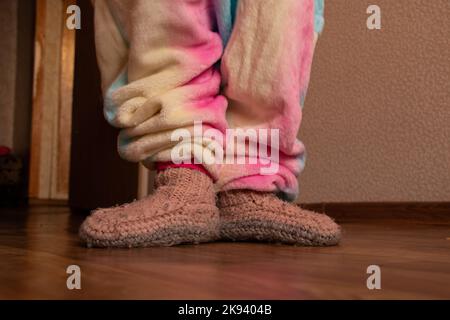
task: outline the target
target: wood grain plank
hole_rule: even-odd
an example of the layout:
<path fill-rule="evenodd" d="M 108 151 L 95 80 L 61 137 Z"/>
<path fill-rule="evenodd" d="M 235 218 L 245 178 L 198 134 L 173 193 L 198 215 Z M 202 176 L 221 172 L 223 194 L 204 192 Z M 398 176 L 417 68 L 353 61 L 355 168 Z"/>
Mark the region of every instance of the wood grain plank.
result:
<path fill-rule="evenodd" d="M 59 99 L 58 138 L 56 147 L 57 149 L 55 166 L 53 167 L 54 173 L 52 177 L 52 190 L 51 199 L 68 199 L 69 187 L 70 164 L 72 117 L 73 83 L 74 78 L 75 50 L 75 30 L 70 30 L 65 26 L 66 8 L 71 5 L 76 4 L 76 0 L 63 0 L 62 11 L 62 20 L 61 53 L 60 82 Z"/>
<path fill-rule="evenodd" d="M 38 0 L 36 12 L 35 59 L 33 102 L 32 129 L 30 161 L 30 176 L 29 197 L 40 199 L 68 199 L 70 158 L 73 78 L 74 69 L 75 31 L 68 30 L 65 26 L 66 6 L 75 2 L 70 0 Z"/>
<path fill-rule="evenodd" d="M 41 163 L 42 144 L 41 136 L 42 126 L 42 115 L 44 106 L 43 102 L 44 86 L 43 78 L 45 65 L 42 61 L 45 51 L 44 41 L 45 37 L 46 15 L 46 6 L 47 4 L 45 0 L 38 0 L 36 3 L 36 20 L 35 43 L 34 75 L 33 80 L 33 99 L 32 122 L 31 135 L 30 158 L 29 187 L 29 196 L 32 198 L 38 198 L 43 191 L 40 187 Z"/>

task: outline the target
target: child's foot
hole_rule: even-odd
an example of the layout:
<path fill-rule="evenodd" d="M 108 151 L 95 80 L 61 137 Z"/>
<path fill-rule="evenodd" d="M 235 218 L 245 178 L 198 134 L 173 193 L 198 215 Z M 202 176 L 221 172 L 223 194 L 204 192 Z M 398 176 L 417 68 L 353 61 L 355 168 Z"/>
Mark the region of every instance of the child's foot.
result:
<path fill-rule="evenodd" d="M 260 192 L 248 190 L 233 190 L 219 194 L 220 224 L 220 234 L 223 239 L 238 241 L 243 240 L 253 240 L 315 246 L 325 246 L 336 245 L 340 239 L 340 228 L 332 219 L 325 215 L 302 209 L 294 204 L 289 203 L 279 199 L 274 193 Z"/>
<path fill-rule="evenodd" d="M 185 243 L 196 243 L 212 241 L 218 238 L 219 232 L 218 226 L 219 220 L 218 210 L 215 204 L 215 196 L 212 180 L 205 174 L 196 170 L 181 168 L 171 168 L 158 173 L 155 183 L 156 189 L 153 194 L 141 200 L 120 206 L 106 209 L 97 209 L 85 220 L 80 229 L 80 236 L 89 246 L 104 247 L 133 247 L 156 246 L 167 246 Z"/>

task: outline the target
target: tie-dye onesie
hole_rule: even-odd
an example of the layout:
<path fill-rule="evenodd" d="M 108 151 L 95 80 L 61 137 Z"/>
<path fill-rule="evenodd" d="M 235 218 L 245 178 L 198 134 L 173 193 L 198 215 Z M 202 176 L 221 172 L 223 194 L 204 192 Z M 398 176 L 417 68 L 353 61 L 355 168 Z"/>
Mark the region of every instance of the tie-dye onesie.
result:
<path fill-rule="evenodd" d="M 209 152 L 206 146 L 210 141 L 202 136 L 205 130 L 212 127 L 224 134 L 229 128 L 279 129 L 279 149 L 278 172 L 270 175 L 261 174 L 261 168 L 269 165 L 265 159 L 256 159 L 255 164 L 202 164 L 213 178 L 217 191 L 236 189 L 250 189 L 260 191 L 280 192 L 289 200 L 296 199 L 298 192 L 297 177 L 304 165 L 304 145 L 296 138 L 301 120 L 303 103 L 308 84 L 315 41 L 323 26 L 323 0 L 94 0 L 97 56 L 101 72 L 105 103 L 104 114 L 109 123 L 122 129 L 118 138 L 118 149 L 121 156 L 130 161 L 141 162 L 149 168 L 154 168 L 154 164 L 171 162 L 171 151 L 176 144 L 171 137 L 174 130 L 184 128 L 193 134 L 191 143 L 195 145 L 193 157 L 198 157 L 198 152 Z M 194 123 L 202 121 L 203 132 L 195 132 Z"/>

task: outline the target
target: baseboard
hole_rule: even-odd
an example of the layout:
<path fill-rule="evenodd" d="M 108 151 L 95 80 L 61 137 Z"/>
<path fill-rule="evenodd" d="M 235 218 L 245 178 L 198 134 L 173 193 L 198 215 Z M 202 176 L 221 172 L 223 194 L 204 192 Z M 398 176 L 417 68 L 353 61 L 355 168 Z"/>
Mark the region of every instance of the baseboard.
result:
<path fill-rule="evenodd" d="M 68 206 L 68 200 L 47 199 L 41 199 L 33 198 L 29 198 L 28 201 L 28 205 L 31 206 L 44 206 L 53 207 L 58 206 L 56 207 L 64 206 Z"/>
<path fill-rule="evenodd" d="M 336 219 L 397 219 L 407 219 L 411 221 L 417 220 L 424 221 L 436 222 L 440 221 L 445 222 L 450 222 L 450 202 L 381 202 L 373 203 L 364 202 L 360 203 L 321 203 L 299 204 L 303 208 L 327 214 Z"/>

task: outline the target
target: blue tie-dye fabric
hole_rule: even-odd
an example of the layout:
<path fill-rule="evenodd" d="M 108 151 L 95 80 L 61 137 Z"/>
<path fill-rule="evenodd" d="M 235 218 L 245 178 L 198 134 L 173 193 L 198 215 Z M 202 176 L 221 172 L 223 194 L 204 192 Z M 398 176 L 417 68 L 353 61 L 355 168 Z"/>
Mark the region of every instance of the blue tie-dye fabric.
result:
<path fill-rule="evenodd" d="M 214 0 L 215 13 L 216 13 L 218 29 L 225 47 L 230 37 L 233 26 L 235 20 L 236 10 L 238 0 Z"/>
<path fill-rule="evenodd" d="M 314 21 L 314 26 L 315 32 L 320 33 L 322 32 L 324 25 L 324 0 L 315 0 L 314 7 L 314 16 L 315 14 Z"/>

